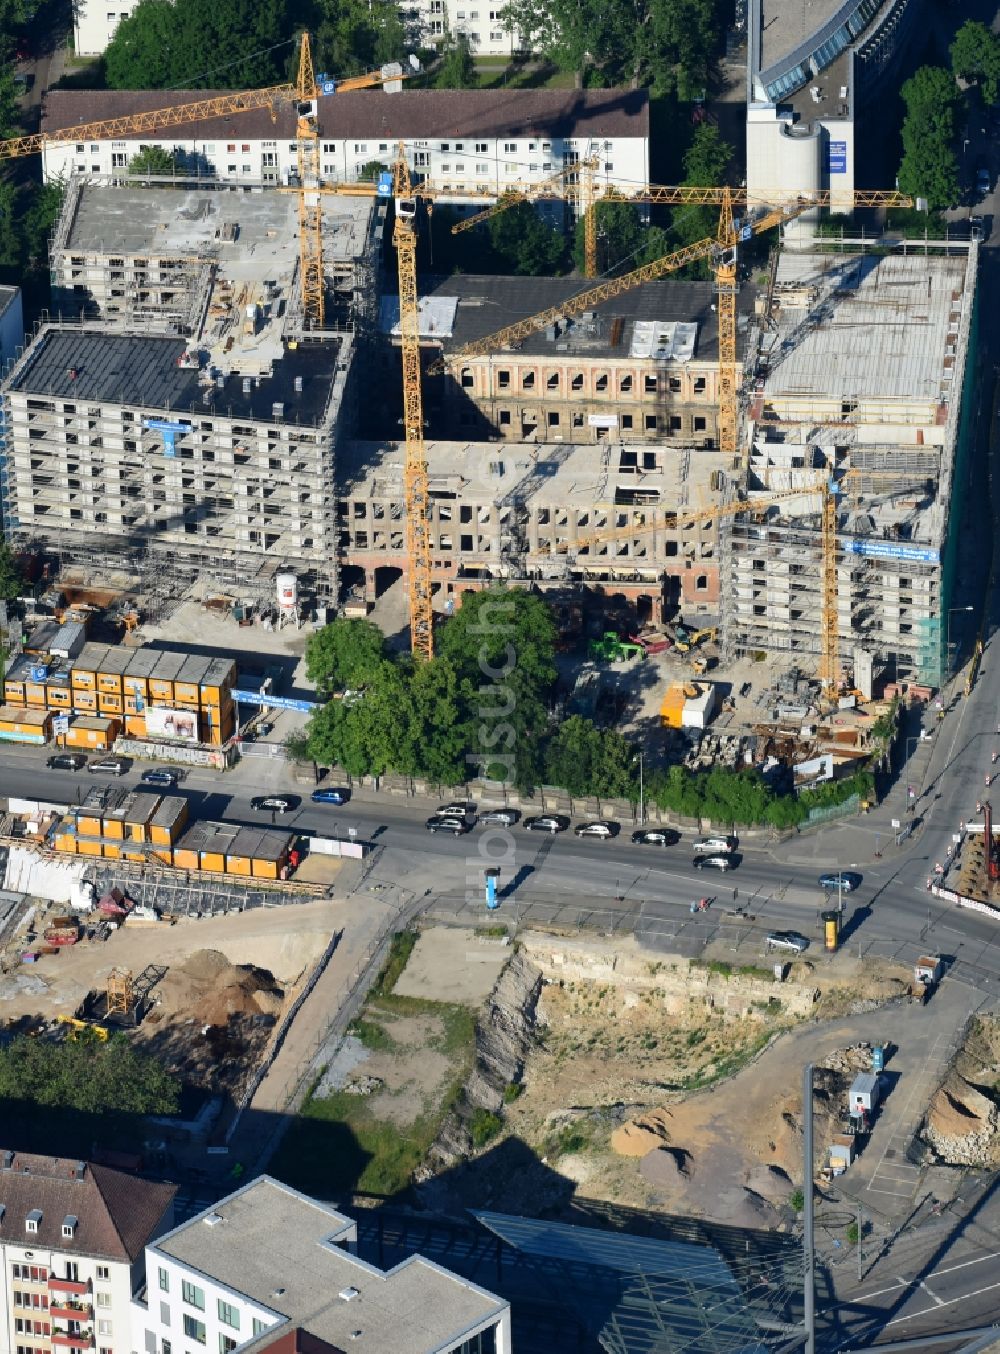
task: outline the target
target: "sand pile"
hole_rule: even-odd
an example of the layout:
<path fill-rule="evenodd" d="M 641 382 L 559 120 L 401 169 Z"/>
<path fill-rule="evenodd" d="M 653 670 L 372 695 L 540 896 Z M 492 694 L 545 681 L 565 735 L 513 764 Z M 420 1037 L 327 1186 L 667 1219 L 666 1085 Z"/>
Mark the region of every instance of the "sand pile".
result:
<path fill-rule="evenodd" d="M 200 949 L 182 963 L 171 967 L 156 989 L 160 1015 L 165 1020 L 177 1019 L 193 1021 L 198 1026 L 227 1026 L 233 1017 L 275 1016 L 280 1012 L 284 995 L 271 974 L 265 970 L 232 964 L 220 951 Z"/>
<path fill-rule="evenodd" d="M 1000 1159 L 1000 1140 L 997 1135 L 997 1108 L 994 1102 L 956 1072 L 952 1072 L 932 1100 L 925 1120 L 924 1135 L 939 1157 L 950 1164 L 995 1167 Z"/>
<path fill-rule="evenodd" d="M 657 1108 L 624 1123 L 611 1134 L 611 1147 L 619 1155 L 631 1157 L 644 1157 L 650 1152 L 658 1149 L 668 1142 L 670 1137 L 668 1125 L 671 1116 L 667 1109 Z"/>

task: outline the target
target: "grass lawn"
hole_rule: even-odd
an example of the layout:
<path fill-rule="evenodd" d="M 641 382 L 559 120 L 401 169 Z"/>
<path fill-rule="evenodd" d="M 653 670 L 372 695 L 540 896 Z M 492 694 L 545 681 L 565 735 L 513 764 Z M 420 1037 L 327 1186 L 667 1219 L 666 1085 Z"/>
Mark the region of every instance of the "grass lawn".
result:
<path fill-rule="evenodd" d="M 500 88 L 523 89 L 533 88 L 574 89 L 574 72 L 559 70 L 547 62 L 506 62 L 502 59 L 483 58 L 476 62 L 476 73 L 480 88 Z"/>
<path fill-rule="evenodd" d="M 372 1053 L 398 1057 L 403 1068 L 419 1064 L 422 1051 L 447 1058 L 447 1077 L 432 1099 L 425 1100 L 410 1121 L 403 1124 L 380 1112 L 380 1099 L 393 1094 L 390 1086 L 368 1097 L 340 1090 L 320 1097 L 310 1092 L 298 1118 L 290 1127 L 270 1168 L 275 1175 L 292 1185 L 324 1197 L 341 1197 L 354 1191 L 391 1197 L 405 1190 L 430 1147 L 446 1114 L 453 1107 L 471 1068 L 474 1056 L 475 1012 L 464 1006 L 393 995 L 392 989 L 411 952 L 415 935 L 396 936 L 389 958 L 361 1015 L 352 1026 L 352 1031 Z M 429 1020 L 435 1031 L 419 1044 L 395 1037 L 393 1023 L 408 1022 L 410 1029 Z"/>

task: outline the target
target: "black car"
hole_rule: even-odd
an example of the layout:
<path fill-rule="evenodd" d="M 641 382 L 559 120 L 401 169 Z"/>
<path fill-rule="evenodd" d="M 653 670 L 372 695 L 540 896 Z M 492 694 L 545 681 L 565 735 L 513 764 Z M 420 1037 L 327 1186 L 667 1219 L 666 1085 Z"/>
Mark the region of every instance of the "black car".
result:
<path fill-rule="evenodd" d="M 486 825 L 513 826 L 520 818 L 520 811 L 512 808 L 498 808 L 484 811 L 479 816 L 479 824 Z"/>
<path fill-rule="evenodd" d="M 464 818 L 435 814 L 426 821 L 425 827 L 430 833 L 445 832 L 455 836 L 462 835 L 471 830 L 471 826 Z"/>
<path fill-rule="evenodd" d="M 46 764 L 49 769 L 57 769 L 73 771 L 81 770 L 87 764 L 87 759 L 85 755 L 77 753 L 61 753 L 49 757 Z"/>
<path fill-rule="evenodd" d="M 693 862 L 694 868 L 705 869 L 713 869 L 724 873 L 735 867 L 732 856 L 722 855 L 704 855 L 695 858 Z"/>
<path fill-rule="evenodd" d="M 631 838 L 632 842 L 636 844 L 658 845 L 663 847 L 675 844 L 680 840 L 680 834 L 672 829 L 660 828 L 652 828 L 650 829 L 640 829 L 633 832 Z"/>
<path fill-rule="evenodd" d="M 282 795 L 268 795 L 266 796 L 257 796 L 251 799 L 250 804 L 251 809 L 255 811 L 265 811 L 283 813 L 293 810 L 298 806 L 299 801 L 296 796 Z"/>
<path fill-rule="evenodd" d="M 818 882 L 821 888 L 833 891 L 851 892 L 859 888 L 862 882 L 863 876 L 857 872 L 847 871 L 835 871 L 826 873 L 820 876 Z"/>
<path fill-rule="evenodd" d="M 563 815 L 545 814 L 524 819 L 523 828 L 528 831 L 548 832 L 553 835 L 566 830 L 569 826 L 570 820 Z"/>

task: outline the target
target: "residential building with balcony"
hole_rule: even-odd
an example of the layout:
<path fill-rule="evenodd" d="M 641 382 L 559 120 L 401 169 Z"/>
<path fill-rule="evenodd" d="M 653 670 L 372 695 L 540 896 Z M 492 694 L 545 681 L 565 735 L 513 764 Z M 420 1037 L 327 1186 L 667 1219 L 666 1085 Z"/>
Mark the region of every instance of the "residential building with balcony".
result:
<path fill-rule="evenodd" d="M 416 1254 L 385 1271 L 357 1257 L 357 1225 L 352 1219 L 264 1175 L 147 1246 L 148 1291 L 133 1303 L 133 1349 L 148 1354 L 228 1354 L 232 1351 L 280 1350 L 285 1354 L 351 1349 L 363 1354 L 511 1354 L 509 1303 Z"/>
<path fill-rule="evenodd" d="M 103 1166 L 6 1150 L 0 1153 L 0 1349 L 18 1354 L 131 1354 L 131 1300 L 144 1282 L 145 1244 L 172 1226 L 174 1186 L 149 1182 Z"/>

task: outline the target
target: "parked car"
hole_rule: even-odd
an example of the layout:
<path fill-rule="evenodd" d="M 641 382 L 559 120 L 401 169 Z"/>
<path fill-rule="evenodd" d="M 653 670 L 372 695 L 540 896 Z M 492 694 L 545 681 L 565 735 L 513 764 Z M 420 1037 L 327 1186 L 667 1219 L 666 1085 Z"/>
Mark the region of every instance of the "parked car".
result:
<path fill-rule="evenodd" d="M 482 825 L 489 825 L 512 826 L 517 822 L 520 816 L 520 811 L 512 808 L 499 808 L 485 811 L 479 815 L 478 821 Z"/>
<path fill-rule="evenodd" d="M 985 223 L 983 215 L 971 215 L 969 221 L 970 235 L 972 239 L 981 240 L 985 239 Z"/>
<path fill-rule="evenodd" d="M 977 195 L 981 197 L 986 196 L 990 193 L 992 185 L 992 177 L 989 169 L 984 163 L 978 167 L 976 175 L 976 189 Z"/>
<path fill-rule="evenodd" d="M 657 828 L 640 829 L 633 832 L 631 839 L 633 843 L 664 846 L 672 845 L 679 841 L 681 834 L 671 829 Z"/>
<path fill-rule="evenodd" d="M 165 769 L 153 769 L 144 771 L 139 781 L 143 784 L 167 788 L 171 788 L 177 785 L 179 779 L 177 772 Z"/>
<path fill-rule="evenodd" d="M 106 756 L 90 761 L 87 766 L 87 770 L 92 773 L 109 774 L 120 776 L 126 774 L 131 765 L 129 759 L 117 756 Z"/>
<path fill-rule="evenodd" d="M 437 815 L 456 815 L 464 818 L 468 816 L 474 817 L 476 807 L 474 803 L 460 801 L 456 801 L 440 806 L 437 811 Z"/>
<path fill-rule="evenodd" d="M 860 887 L 863 878 L 861 874 L 850 871 L 829 872 L 820 876 L 818 882 L 821 888 L 837 891 L 850 892 Z"/>
<path fill-rule="evenodd" d="M 295 809 L 299 803 L 299 799 L 294 796 L 282 795 L 254 796 L 250 802 L 251 809 L 255 811 L 266 811 L 284 813 Z"/>
<path fill-rule="evenodd" d="M 73 771 L 81 770 L 87 763 L 87 759 L 85 755 L 78 753 L 61 753 L 49 757 L 46 764 L 49 769 L 57 769 Z"/>
<path fill-rule="evenodd" d="M 767 948 L 781 949 L 801 953 L 809 947 L 809 939 L 802 934 L 794 931 L 772 931 L 767 934 L 766 941 Z"/>
<path fill-rule="evenodd" d="M 692 846 L 692 850 L 697 853 L 711 854 L 730 853 L 735 849 L 737 842 L 735 838 L 724 836 L 711 836 L 695 841 Z"/>
<path fill-rule="evenodd" d="M 348 802 L 351 796 L 351 792 L 348 788 L 326 787 L 320 787 L 313 791 L 311 795 L 312 802 L 336 805 L 342 805 Z"/>
<path fill-rule="evenodd" d="M 470 824 L 462 818 L 434 815 L 426 821 L 425 827 L 430 833 L 446 832 L 456 836 L 461 835 L 471 830 Z"/>
<path fill-rule="evenodd" d="M 17 72 L 14 76 L 13 81 L 14 89 L 17 97 L 22 97 L 27 94 L 33 85 L 34 81 L 34 77 L 32 73 L 28 72 Z"/>
<path fill-rule="evenodd" d="M 527 831 L 536 831 L 547 832 L 553 835 L 567 829 L 569 825 L 569 819 L 562 815 L 539 815 L 524 819 L 523 826 Z"/>
<path fill-rule="evenodd" d="M 734 861 L 727 855 L 702 855 L 695 857 L 693 862 L 694 868 L 705 869 L 715 869 L 723 872 L 734 868 Z"/>
<path fill-rule="evenodd" d="M 618 823 L 605 820 L 596 820 L 578 825 L 574 828 L 575 835 L 579 837 L 591 836 L 603 839 L 609 839 L 615 836 L 621 830 Z"/>

